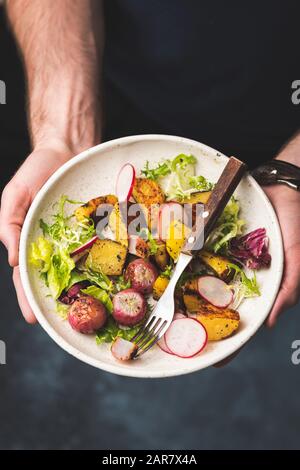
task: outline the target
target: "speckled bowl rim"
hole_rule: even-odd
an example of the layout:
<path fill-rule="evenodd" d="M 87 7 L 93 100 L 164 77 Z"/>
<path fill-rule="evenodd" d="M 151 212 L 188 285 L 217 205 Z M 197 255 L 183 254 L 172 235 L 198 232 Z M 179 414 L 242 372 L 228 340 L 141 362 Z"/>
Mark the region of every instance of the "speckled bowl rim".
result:
<path fill-rule="evenodd" d="M 48 334 L 60 347 L 73 356 L 86 363 L 102 370 L 124 376 L 140 378 L 157 378 L 168 377 L 187 374 L 203 369 L 223 360 L 232 354 L 237 350 L 236 346 L 229 347 L 224 354 L 219 354 L 217 360 L 207 360 L 202 363 L 196 364 L 192 367 L 187 367 L 183 365 L 182 369 L 170 370 L 167 376 L 163 371 L 157 370 L 126 368 L 122 369 L 122 364 L 105 364 L 96 359 L 89 356 L 68 343 L 65 339 L 63 339 L 49 323 L 41 311 L 36 300 L 31 286 L 28 272 L 27 253 L 27 242 L 29 235 L 32 221 L 42 199 L 52 185 L 73 167 L 83 160 L 96 153 L 117 147 L 139 142 L 146 141 L 163 140 L 175 143 L 183 143 L 187 145 L 200 145 L 204 151 L 217 153 L 224 158 L 228 158 L 225 155 L 206 145 L 191 139 L 171 135 L 151 134 L 137 135 L 120 138 L 103 143 L 84 151 L 67 162 L 62 166 L 50 177 L 37 194 L 33 201 L 25 219 L 23 227 L 21 232 L 19 254 L 19 264 L 21 280 L 28 301 L 39 323 Z M 256 323 L 252 328 L 248 327 L 248 334 L 246 339 L 240 342 L 239 348 L 247 343 L 264 322 L 270 312 L 275 300 L 280 286 L 283 270 L 283 266 L 284 260 L 282 238 L 280 228 L 275 211 L 265 193 L 255 180 L 249 175 L 250 180 L 254 189 L 259 193 L 265 204 L 268 211 L 275 222 L 274 229 L 278 241 L 277 250 L 277 254 L 279 258 L 280 271 L 276 280 L 274 294 L 269 302 L 269 308 L 261 318 L 261 321 Z"/>

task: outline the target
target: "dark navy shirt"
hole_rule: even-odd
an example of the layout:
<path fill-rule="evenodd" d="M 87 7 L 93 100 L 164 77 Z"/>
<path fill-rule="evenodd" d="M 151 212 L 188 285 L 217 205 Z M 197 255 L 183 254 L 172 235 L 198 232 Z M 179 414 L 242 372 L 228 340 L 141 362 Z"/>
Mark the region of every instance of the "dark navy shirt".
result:
<path fill-rule="evenodd" d="M 300 107 L 293 104 L 291 98 L 293 81 L 300 78 L 300 42 L 299 35 L 300 1 L 278 0 L 107 0 L 105 4 L 106 42 L 104 66 L 107 121 L 106 134 L 107 138 L 130 134 L 160 132 L 184 136 L 198 140 L 228 154 L 234 154 L 252 164 L 274 157 L 281 145 L 300 127 Z"/>

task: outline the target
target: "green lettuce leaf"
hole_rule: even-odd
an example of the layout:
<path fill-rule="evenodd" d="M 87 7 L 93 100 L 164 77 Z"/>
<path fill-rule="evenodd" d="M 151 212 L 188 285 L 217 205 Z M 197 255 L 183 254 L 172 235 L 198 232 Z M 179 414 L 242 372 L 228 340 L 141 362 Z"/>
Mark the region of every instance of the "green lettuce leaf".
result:
<path fill-rule="evenodd" d="M 104 290 L 96 286 L 91 285 L 84 289 L 81 289 L 81 292 L 85 294 L 89 295 L 95 298 L 101 302 L 106 308 L 109 313 L 112 313 L 113 309 L 113 305 L 110 297 L 108 293 Z"/>
<path fill-rule="evenodd" d="M 85 274 L 80 272 L 75 269 L 71 272 L 71 274 L 70 279 L 67 288 L 66 286 L 66 290 L 69 290 L 73 285 L 78 283 L 84 281 L 88 280 Z"/>
<path fill-rule="evenodd" d="M 41 273 L 45 273 L 49 270 L 51 262 L 51 256 L 53 251 L 53 247 L 52 243 L 45 238 L 39 236 L 36 242 L 31 243 L 29 255 L 29 262 L 34 266 L 40 269 Z"/>
<path fill-rule="evenodd" d="M 191 193 L 201 190 L 208 190 L 211 186 L 204 177 L 195 177 L 195 166 L 197 159 L 192 155 L 179 154 L 172 160 L 165 160 L 152 169 L 149 168 L 149 162 L 147 162 L 145 167 L 142 171 L 142 174 L 146 177 L 158 181 L 168 200 L 181 200 L 190 196 Z"/>
<path fill-rule="evenodd" d="M 240 207 L 238 200 L 232 197 L 230 201 L 225 208 L 222 214 L 219 218 L 217 222 L 216 226 L 209 237 L 206 243 L 206 247 L 216 253 L 220 251 L 226 254 L 229 242 L 233 238 L 242 234 L 245 223 L 244 220 L 239 217 Z"/>
<path fill-rule="evenodd" d="M 58 249 L 52 256 L 50 266 L 47 272 L 47 282 L 52 295 L 54 299 L 57 299 L 65 288 L 68 286 L 71 276 L 71 271 L 75 268 L 75 264 L 73 260 L 69 255 L 67 251 L 63 249 Z"/>
<path fill-rule="evenodd" d="M 204 176 L 191 176 L 189 180 L 189 184 L 191 188 L 201 192 L 205 191 L 209 191 L 212 189 L 213 185 L 213 184 L 208 181 Z"/>
<path fill-rule="evenodd" d="M 44 236 L 48 236 L 55 244 L 66 249 L 71 252 L 78 247 L 90 239 L 95 233 L 95 228 L 92 220 L 88 219 L 82 222 L 77 222 L 73 215 L 67 216 L 65 213 L 65 207 L 67 203 L 72 204 L 78 204 L 79 202 L 68 199 L 68 197 L 64 195 L 60 199 L 56 205 L 57 207 L 57 211 L 53 216 L 54 223 L 48 225 L 44 220 L 40 219 L 40 226 L 43 232 Z"/>
<path fill-rule="evenodd" d="M 253 275 L 250 279 L 241 267 L 233 263 L 229 263 L 229 267 L 234 271 L 234 276 L 230 286 L 234 292 L 234 302 L 232 308 L 237 309 L 240 304 L 244 298 L 249 298 L 256 297 L 261 295 L 260 288 L 258 284 L 255 271 L 253 271 Z"/>
<path fill-rule="evenodd" d="M 81 272 L 82 276 L 84 276 L 83 280 L 87 280 L 94 284 L 98 286 L 102 289 L 108 292 L 112 292 L 114 288 L 114 284 L 113 283 L 108 276 L 102 273 L 93 271 L 93 270 L 84 267 Z"/>
<path fill-rule="evenodd" d="M 99 345 L 103 343 L 110 343 L 114 341 L 118 337 L 124 338 L 129 341 L 133 338 L 138 331 L 141 325 L 137 325 L 131 328 L 125 329 L 121 329 L 114 320 L 112 316 L 109 316 L 108 320 L 103 328 L 97 332 L 96 339 L 97 344 Z"/>
<path fill-rule="evenodd" d="M 123 290 L 127 289 L 131 287 L 131 283 L 130 280 L 126 281 L 124 276 L 123 275 L 119 275 L 121 276 L 118 276 L 114 284 L 114 293 L 117 293 Z"/>
<path fill-rule="evenodd" d="M 60 302 L 56 302 L 56 311 L 58 315 L 63 319 L 61 320 L 66 320 L 68 318 L 69 306 Z"/>

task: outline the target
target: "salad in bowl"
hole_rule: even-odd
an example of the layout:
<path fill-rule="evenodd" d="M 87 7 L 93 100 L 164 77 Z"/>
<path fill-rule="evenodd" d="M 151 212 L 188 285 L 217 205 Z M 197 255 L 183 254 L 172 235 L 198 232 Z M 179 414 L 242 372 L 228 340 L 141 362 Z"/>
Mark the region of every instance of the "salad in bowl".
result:
<path fill-rule="evenodd" d="M 214 184 L 202 175 L 196 174 L 197 158 L 191 154 L 179 154 L 173 158 L 165 159 L 154 165 L 147 162 L 138 175 L 132 164 L 124 164 L 116 176 L 116 194 L 102 194 L 88 201 L 74 200 L 63 194 L 53 206 L 52 220 L 40 220 L 40 235 L 30 244 L 29 263 L 36 270 L 55 302 L 54 314 L 61 316 L 78 335 L 94 335 L 97 344 L 111 343 L 111 351 L 116 360 L 128 360 L 132 358 L 134 350 L 126 347 L 134 337 L 167 287 L 183 244 L 194 224 L 196 215 L 204 210 Z M 237 197 L 232 197 L 202 249 L 182 275 L 175 290 L 176 311 L 170 328 L 157 344 L 164 353 L 187 359 L 200 354 L 209 343 L 220 341 L 235 334 L 240 326 L 239 306 L 249 298 L 260 296 L 260 287 L 256 274 L 257 270 L 268 269 L 271 263 L 271 256 L 268 249 L 268 235 L 265 228 L 260 226 L 251 231 L 247 230 L 247 221 L 241 217 L 240 203 Z M 174 326 L 178 333 L 174 342 Z M 125 171 L 126 179 L 121 178 Z"/>

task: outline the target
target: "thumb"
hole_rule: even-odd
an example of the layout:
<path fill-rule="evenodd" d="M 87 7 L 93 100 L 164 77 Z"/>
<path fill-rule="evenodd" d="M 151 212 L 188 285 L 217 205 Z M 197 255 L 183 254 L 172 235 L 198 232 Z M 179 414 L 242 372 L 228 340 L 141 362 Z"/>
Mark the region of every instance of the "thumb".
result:
<path fill-rule="evenodd" d="M 18 265 L 18 260 L 19 244 L 21 228 L 19 226 L 15 225 L 8 225 L 3 233 L 1 233 L 1 240 L 8 252 L 8 261 L 11 267 L 14 267 Z"/>
<path fill-rule="evenodd" d="M 9 264 L 13 267 L 18 265 L 19 242 L 21 229 L 31 198 L 28 189 L 24 186 L 16 185 L 13 181 L 7 185 L 2 194 L 0 218 L 0 239 L 8 250 L 8 258 Z"/>

